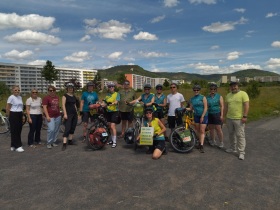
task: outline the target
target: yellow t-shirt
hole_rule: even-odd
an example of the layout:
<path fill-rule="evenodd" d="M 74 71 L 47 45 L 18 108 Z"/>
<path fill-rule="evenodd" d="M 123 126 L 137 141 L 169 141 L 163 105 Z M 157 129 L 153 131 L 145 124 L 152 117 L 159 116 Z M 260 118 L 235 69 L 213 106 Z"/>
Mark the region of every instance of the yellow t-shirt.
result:
<path fill-rule="evenodd" d="M 227 94 L 225 102 L 228 104 L 228 108 L 227 115 L 226 117 L 230 119 L 242 119 L 243 115 L 243 105 L 244 103 L 249 101 L 249 98 L 246 92 L 242 91 L 240 91 L 236 93 L 229 93 Z"/>

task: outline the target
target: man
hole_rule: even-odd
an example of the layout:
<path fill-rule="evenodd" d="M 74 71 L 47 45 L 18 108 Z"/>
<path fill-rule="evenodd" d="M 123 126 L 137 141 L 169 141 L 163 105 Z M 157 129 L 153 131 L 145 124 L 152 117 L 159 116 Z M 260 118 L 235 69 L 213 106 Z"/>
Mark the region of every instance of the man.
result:
<path fill-rule="evenodd" d="M 44 113 L 46 117 L 48 127 L 47 136 L 47 148 L 50 149 L 53 147 L 59 146 L 56 143 L 58 135 L 61 122 L 60 108 L 59 105 L 59 98 L 56 94 L 56 88 L 53 86 L 49 86 L 48 89 L 48 95 L 44 97 L 42 102 Z"/>
<path fill-rule="evenodd" d="M 167 96 L 167 106 L 169 107 L 168 112 L 168 121 L 169 127 L 171 130 L 171 131 L 175 128 L 175 124 L 179 125 L 182 124 L 182 119 L 177 119 L 176 121 L 175 113 L 175 109 L 183 107 L 185 101 L 184 96 L 180 93 L 178 93 L 178 87 L 176 83 L 172 83 L 170 86 L 171 93 Z"/>
<path fill-rule="evenodd" d="M 87 85 L 87 91 L 83 92 L 81 97 L 80 106 L 80 115 L 82 116 L 83 128 L 83 142 L 85 142 L 87 130 L 89 120 L 90 118 L 92 122 L 96 117 L 97 119 L 97 115 L 96 110 L 89 110 L 89 105 L 92 104 L 97 104 L 95 103 L 99 100 L 98 95 L 94 90 L 95 85 L 94 84 L 93 82 L 88 82 Z"/>
<path fill-rule="evenodd" d="M 128 102 L 132 101 L 136 98 L 136 94 L 135 91 L 131 88 L 130 87 L 130 82 L 127 80 L 125 80 L 123 84 L 123 89 L 119 91 L 120 96 L 119 107 L 120 112 L 121 116 L 122 124 L 122 129 L 121 134 L 119 137 L 119 138 L 123 138 L 127 127 L 132 127 L 133 117 L 133 106 L 129 106 L 125 103 Z"/>
<path fill-rule="evenodd" d="M 239 157 L 240 161 L 245 159 L 245 148 L 246 144 L 245 135 L 245 123 L 247 122 L 247 118 L 249 109 L 249 98 L 246 92 L 240 90 L 237 82 L 230 82 L 230 90 L 231 92 L 227 94 L 225 101 L 225 115 L 227 119 L 226 122 L 228 129 L 229 132 L 230 148 L 225 151 L 228 152 L 237 152 L 236 148 L 237 150 L 238 148 Z"/>

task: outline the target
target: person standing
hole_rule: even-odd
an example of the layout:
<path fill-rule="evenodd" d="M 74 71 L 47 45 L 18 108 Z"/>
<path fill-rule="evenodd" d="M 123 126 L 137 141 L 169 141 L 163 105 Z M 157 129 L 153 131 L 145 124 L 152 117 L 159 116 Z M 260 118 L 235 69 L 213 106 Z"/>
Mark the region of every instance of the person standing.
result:
<path fill-rule="evenodd" d="M 107 121 L 109 124 L 111 132 L 111 141 L 110 141 L 106 144 L 111 145 L 112 145 L 112 148 L 115 148 L 117 146 L 116 135 L 117 135 L 116 126 L 118 115 L 118 104 L 120 100 L 120 96 L 118 92 L 115 92 L 115 84 L 111 82 L 107 84 L 108 92 L 104 100 L 106 104 L 105 104 L 107 112 Z"/>
<path fill-rule="evenodd" d="M 89 118 L 92 121 L 97 118 L 97 113 L 95 109 L 94 110 L 90 110 L 89 107 L 90 104 L 95 104 L 99 101 L 98 96 L 94 89 L 95 86 L 93 82 L 88 82 L 87 85 L 87 91 L 83 92 L 81 97 L 80 106 L 80 115 L 82 116 L 83 128 L 83 142 L 85 142 L 86 138 L 88 122 L 89 122 Z"/>
<path fill-rule="evenodd" d="M 240 90 L 238 82 L 236 82 L 232 81 L 231 83 L 230 81 L 230 90 L 231 92 L 227 94 L 225 101 L 225 110 L 226 122 L 229 134 L 230 148 L 225 151 L 229 153 L 238 151 L 240 160 L 244 160 L 245 158 L 245 149 L 246 145 L 245 132 L 245 123 L 247 122 L 247 118 L 249 110 L 249 98 L 248 94 L 244 91 Z"/>
<path fill-rule="evenodd" d="M 171 130 L 172 132 L 174 129 L 176 124 L 179 125 L 183 124 L 182 123 L 182 119 L 176 119 L 175 114 L 175 109 L 178 108 L 182 108 L 184 105 L 185 100 L 183 95 L 182 94 L 178 92 L 178 87 L 176 83 L 171 83 L 170 87 L 171 93 L 168 95 L 167 96 L 168 117 L 168 121 L 169 127 Z"/>
<path fill-rule="evenodd" d="M 165 109 L 167 104 L 167 100 L 165 94 L 163 94 L 163 86 L 161 84 L 157 84 L 159 85 L 156 85 L 156 92 L 154 101 L 156 105 L 156 112 L 154 113 L 156 118 L 157 118 L 164 124 L 165 124 L 164 115 L 164 109 Z M 168 139 L 166 135 L 166 132 L 164 132 L 165 139 Z"/>
<path fill-rule="evenodd" d="M 21 135 L 22 129 L 22 125 L 23 107 L 23 103 L 22 98 L 20 95 L 20 90 L 19 86 L 13 86 L 12 91 L 14 93 L 10 96 L 8 98 L 6 106 L 6 114 L 9 120 L 10 125 L 11 141 L 11 151 L 22 152 L 24 152 L 24 149 L 22 147 Z"/>
<path fill-rule="evenodd" d="M 190 109 L 193 110 L 194 110 L 194 116 L 195 128 L 197 135 L 199 139 L 199 144 L 198 149 L 199 149 L 201 153 L 202 153 L 206 152 L 204 150 L 203 144 L 204 145 L 205 134 L 205 130 L 208 122 L 207 100 L 205 96 L 201 94 L 200 93 L 201 88 L 200 85 L 194 85 L 193 87 L 194 95 L 190 100 Z"/>
<path fill-rule="evenodd" d="M 63 141 L 62 150 L 63 152 L 66 148 L 67 144 L 67 137 L 68 139 L 68 143 L 69 145 L 73 145 L 73 135 L 75 131 L 77 123 L 78 118 L 77 111 L 77 107 L 78 101 L 74 94 L 74 84 L 72 83 L 67 83 L 66 85 L 66 89 L 67 93 L 63 95 L 62 100 L 63 117 L 65 121 L 65 130 L 63 136 Z"/>
<path fill-rule="evenodd" d="M 138 98 L 134 100 L 129 102 L 128 100 L 127 103 L 128 104 L 132 104 L 132 105 L 139 102 L 143 104 L 145 108 L 152 107 L 154 112 L 156 109 L 153 105 L 155 97 L 154 97 L 155 95 L 149 91 L 151 91 L 151 85 L 149 84 L 144 84 L 144 93 L 138 97 Z"/>
<path fill-rule="evenodd" d="M 44 113 L 46 117 L 48 127 L 47 134 L 47 148 L 50 149 L 53 147 L 59 146 L 56 143 L 58 135 L 61 122 L 61 117 L 59 103 L 59 98 L 56 94 L 56 88 L 53 86 L 49 86 L 48 89 L 48 95 L 43 98 L 43 103 L 42 101 Z"/>
<path fill-rule="evenodd" d="M 26 101 L 26 109 L 28 120 L 29 126 L 28 143 L 29 147 L 33 148 L 37 148 L 36 147 L 34 144 L 34 133 L 35 135 L 35 143 L 39 145 L 41 144 L 41 137 L 42 117 L 42 100 L 39 96 L 38 98 L 38 90 L 34 88 L 31 91 L 31 97 L 29 97 Z"/>
<path fill-rule="evenodd" d="M 127 127 L 132 127 L 133 117 L 133 107 L 126 104 L 127 101 L 132 101 L 136 98 L 136 94 L 134 90 L 131 88 L 130 87 L 130 82 L 127 80 L 125 80 L 123 84 L 123 89 L 118 92 L 120 96 L 119 106 L 119 110 L 121 115 L 122 129 L 121 134 L 119 137 L 119 138 L 123 138 Z"/>
<path fill-rule="evenodd" d="M 223 149 L 224 145 L 223 140 L 223 135 L 222 126 L 223 122 L 224 102 L 223 97 L 218 93 L 217 92 L 217 85 L 213 83 L 209 85 L 210 90 L 210 94 L 206 97 L 208 106 L 208 124 L 210 131 L 210 135 L 211 139 L 210 141 L 210 145 L 213 146 L 216 144 L 215 137 L 215 130 L 220 141 L 219 142 L 218 147 Z"/>

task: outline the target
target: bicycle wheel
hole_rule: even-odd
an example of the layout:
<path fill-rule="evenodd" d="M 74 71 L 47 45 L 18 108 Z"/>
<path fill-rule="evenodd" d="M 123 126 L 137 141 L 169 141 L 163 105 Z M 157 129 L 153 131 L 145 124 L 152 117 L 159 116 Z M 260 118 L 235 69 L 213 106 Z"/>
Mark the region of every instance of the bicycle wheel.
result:
<path fill-rule="evenodd" d="M 106 139 L 103 139 L 103 143 L 98 142 L 94 140 L 94 134 L 97 128 L 96 125 L 93 125 L 88 129 L 86 137 L 86 142 L 89 148 L 93 149 L 94 150 L 99 150 L 103 148 L 108 140 L 108 139 L 110 135 L 109 132 L 108 134 L 106 127 L 105 129 L 107 133 L 107 137 L 102 137 Z"/>
<path fill-rule="evenodd" d="M 23 112 L 22 119 L 22 125 L 24 125 L 27 121 L 27 115 L 24 113 Z"/>
<path fill-rule="evenodd" d="M 8 119 L 4 117 L 0 117 L 0 134 L 3 134 L 9 132 L 9 123 Z"/>
<path fill-rule="evenodd" d="M 195 145 L 196 138 L 195 135 L 194 131 L 191 128 L 190 131 L 191 137 L 190 141 L 186 142 L 184 142 L 180 135 L 182 133 L 185 131 L 185 127 L 183 126 L 179 126 L 181 127 L 177 127 L 176 129 L 171 132 L 170 137 L 170 143 L 173 149 L 177 152 L 182 153 L 186 153 L 191 151 Z"/>
<path fill-rule="evenodd" d="M 135 137 L 134 142 L 134 150 L 136 150 L 138 146 L 137 137 L 139 136 L 140 132 L 140 122 L 137 120 L 134 127 L 135 131 L 133 132 L 135 132 L 134 137 Z"/>

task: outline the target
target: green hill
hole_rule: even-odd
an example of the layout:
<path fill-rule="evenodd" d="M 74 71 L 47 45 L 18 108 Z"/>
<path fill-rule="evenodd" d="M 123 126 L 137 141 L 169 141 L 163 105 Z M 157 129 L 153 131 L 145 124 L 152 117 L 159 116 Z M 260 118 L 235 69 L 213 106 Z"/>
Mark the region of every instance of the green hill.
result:
<path fill-rule="evenodd" d="M 137 65 L 120 65 L 103 70 L 99 70 L 99 71 L 101 78 L 106 78 L 109 80 L 115 80 L 119 77 L 117 76 L 122 73 L 127 74 L 135 74 L 150 77 L 157 78 L 167 78 L 171 80 L 175 80 L 182 79 L 186 81 L 198 80 L 217 81 L 221 79 L 221 76 L 226 75 L 230 77 L 231 76 L 235 76 L 239 78 L 249 77 L 260 76 L 279 76 L 279 74 L 267 71 L 255 69 L 250 69 L 238 71 L 230 74 L 215 74 L 207 75 L 193 74 L 182 72 L 152 72 L 148 71 Z"/>

